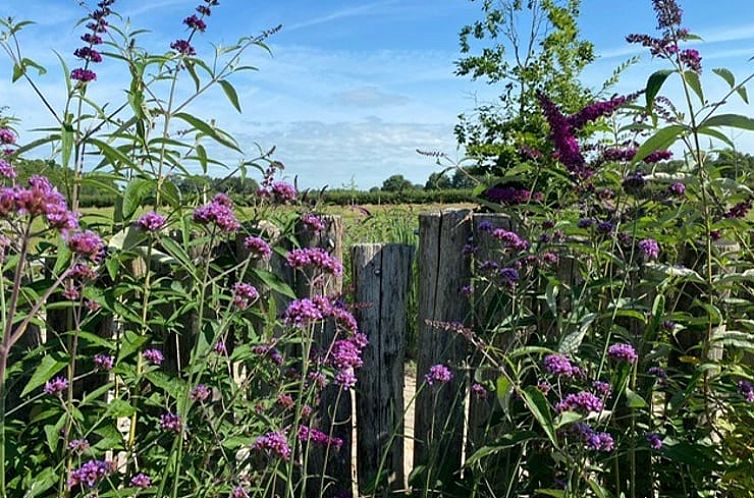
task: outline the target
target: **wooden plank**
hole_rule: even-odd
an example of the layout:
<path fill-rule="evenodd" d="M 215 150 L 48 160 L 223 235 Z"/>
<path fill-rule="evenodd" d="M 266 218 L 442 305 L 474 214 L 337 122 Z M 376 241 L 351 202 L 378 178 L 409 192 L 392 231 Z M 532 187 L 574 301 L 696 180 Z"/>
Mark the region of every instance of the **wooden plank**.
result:
<path fill-rule="evenodd" d="M 417 384 L 420 385 L 432 366 L 441 362 L 454 369 L 454 380 L 446 385 L 421 388 L 416 403 L 414 466 L 426 466 L 425 470 L 433 473 L 431 477 L 425 474 L 419 478 L 426 482 L 434 482 L 432 476 L 447 475 L 457 472 L 461 466 L 466 378 L 463 371 L 459 369 L 464 358 L 466 349 L 465 341 L 455 333 L 436 329 L 426 322 L 430 321 L 451 322 L 468 322 L 470 312 L 468 300 L 461 296 L 462 287 L 469 284 L 471 275 L 469 258 L 465 256 L 463 250 L 471 234 L 471 212 L 467 210 L 448 210 L 441 212 L 420 215 L 418 339 L 417 366 Z"/>
<path fill-rule="evenodd" d="M 360 369 L 356 400 L 358 481 L 360 494 L 366 494 L 371 484 L 376 481 L 375 496 L 387 496 L 390 490 L 404 489 L 403 409 L 404 365 L 405 358 L 407 307 L 414 251 L 413 246 L 393 244 L 362 244 L 352 248 L 352 279 L 354 283 L 355 301 L 358 305 L 356 315 L 360 330 L 368 336 L 370 343 L 363 355 L 364 367 Z"/>
<path fill-rule="evenodd" d="M 322 391 L 319 406 L 314 417 L 315 427 L 332 436 L 343 440 L 343 445 L 338 451 L 312 445 L 309 452 L 307 470 L 309 476 L 306 489 L 306 495 L 313 498 L 332 498 L 344 492 L 351 492 L 353 484 L 351 459 L 352 441 L 352 400 L 350 391 L 342 391 L 338 385 L 329 385 Z M 339 216 L 320 216 L 326 227 L 320 231 L 313 231 L 304 223 L 299 220 L 295 229 L 297 239 L 301 247 L 318 247 L 326 250 L 333 256 L 342 261 L 343 257 L 343 222 Z M 311 297 L 316 295 L 339 296 L 342 291 L 342 276 L 328 276 L 322 279 L 309 272 L 296 271 L 293 275 L 293 288 L 299 298 Z M 315 340 L 322 350 L 328 350 L 335 338 L 335 328 L 332 323 L 327 323 L 322 327 L 321 334 Z"/>

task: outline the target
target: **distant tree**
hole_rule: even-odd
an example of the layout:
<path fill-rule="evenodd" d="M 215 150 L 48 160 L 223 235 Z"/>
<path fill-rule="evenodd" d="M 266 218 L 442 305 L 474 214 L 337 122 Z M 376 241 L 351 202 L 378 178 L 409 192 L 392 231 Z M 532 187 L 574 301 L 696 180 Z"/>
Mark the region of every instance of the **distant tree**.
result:
<path fill-rule="evenodd" d="M 414 189 L 414 185 L 402 175 L 393 175 L 384 181 L 382 186 L 382 190 L 386 192 L 401 192 L 406 190 L 410 190 Z"/>
<path fill-rule="evenodd" d="M 424 190 L 443 190 L 447 189 L 452 188 L 452 181 L 445 172 L 435 172 L 430 175 L 424 187 Z"/>
<path fill-rule="evenodd" d="M 466 169 L 456 169 L 451 180 L 451 189 L 472 189 L 476 187 L 477 183 L 472 176 L 470 171 L 466 167 Z"/>

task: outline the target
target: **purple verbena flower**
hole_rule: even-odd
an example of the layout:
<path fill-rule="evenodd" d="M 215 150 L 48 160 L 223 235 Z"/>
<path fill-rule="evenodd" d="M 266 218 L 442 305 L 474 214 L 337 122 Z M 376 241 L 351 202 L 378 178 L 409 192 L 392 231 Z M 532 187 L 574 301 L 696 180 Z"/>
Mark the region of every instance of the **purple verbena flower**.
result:
<path fill-rule="evenodd" d="M 90 448 L 90 444 L 87 439 L 83 438 L 81 439 L 75 439 L 69 442 L 68 447 L 71 452 L 77 455 L 81 455 L 87 452 Z"/>
<path fill-rule="evenodd" d="M 130 481 L 131 486 L 144 489 L 151 487 L 151 478 L 143 473 L 139 473 L 132 477 Z"/>
<path fill-rule="evenodd" d="M 285 461 L 289 461 L 291 454 L 291 450 L 288 444 L 285 434 L 278 432 L 270 432 L 262 436 L 258 437 L 254 445 L 254 449 L 271 453 Z"/>
<path fill-rule="evenodd" d="M 67 379 L 62 376 L 58 376 L 51 380 L 46 382 L 44 388 L 44 393 L 48 395 L 59 395 L 67 389 L 68 389 L 69 383 Z"/>
<path fill-rule="evenodd" d="M 440 384 L 444 384 L 450 382 L 453 378 L 453 373 L 445 365 L 441 364 L 436 364 L 430 368 L 429 372 L 425 375 L 424 379 L 427 384 L 432 385 L 436 383 Z"/>
<path fill-rule="evenodd" d="M 153 211 L 150 211 L 141 216 L 137 221 L 137 225 L 146 231 L 151 232 L 156 232 L 162 229 L 165 225 L 166 221 L 165 217 Z"/>
<path fill-rule="evenodd" d="M 612 345 L 608 349 L 608 356 L 613 359 L 619 361 L 623 361 L 629 363 L 635 363 L 638 358 L 638 356 L 633 346 L 629 344 L 621 343 L 617 343 Z"/>
<path fill-rule="evenodd" d="M 324 315 L 321 308 L 310 299 L 305 298 L 292 301 L 289 305 L 285 313 L 285 321 L 290 325 L 298 327 L 305 327 L 314 322 L 324 320 Z"/>
<path fill-rule="evenodd" d="M 78 468 L 70 471 L 67 483 L 69 489 L 73 489 L 79 486 L 90 488 L 94 488 L 97 484 L 115 469 L 113 462 L 96 460 L 90 460 Z"/>
<path fill-rule="evenodd" d="M 754 385 L 750 382 L 746 380 L 739 380 L 737 387 L 738 391 L 744 398 L 748 403 L 754 403 Z"/>
<path fill-rule="evenodd" d="M 269 244 L 263 239 L 259 237 L 253 236 L 248 236 L 244 241 L 244 247 L 249 250 L 252 257 L 254 257 L 266 260 L 270 258 L 272 253 L 272 250 Z"/>
<path fill-rule="evenodd" d="M 573 377 L 575 373 L 574 367 L 569 358 L 562 354 L 551 354 L 544 357 L 544 367 L 546 372 L 552 375 L 568 377 Z"/>
<path fill-rule="evenodd" d="M 233 289 L 233 302 L 236 307 L 241 310 L 247 309 L 249 305 L 258 299 L 259 293 L 255 287 L 246 283 L 235 283 Z"/>
<path fill-rule="evenodd" d="M 105 247 L 103 242 L 99 235 L 91 231 L 83 231 L 81 232 L 76 232 L 68 236 L 68 246 L 75 254 L 88 259 L 94 262 L 98 262 L 103 254 Z"/>
<path fill-rule="evenodd" d="M 658 434 L 653 433 L 649 433 L 645 436 L 651 448 L 655 450 L 659 450 L 662 448 L 663 444 L 662 440 Z"/>
<path fill-rule="evenodd" d="M 114 363 L 114 357 L 110 355 L 101 354 L 97 354 L 94 358 L 94 363 L 97 369 L 107 371 L 112 370 Z"/>
<path fill-rule="evenodd" d="M 301 221 L 312 231 L 316 233 L 323 231 L 325 228 L 325 224 L 323 220 L 317 215 L 312 213 L 308 213 L 301 216 Z"/>
<path fill-rule="evenodd" d="M 152 348 L 144 351 L 143 356 L 148 362 L 154 365 L 160 365 L 164 360 L 164 355 L 160 350 Z"/>
<path fill-rule="evenodd" d="M 486 399 L 488 395 L 488 392 L 486 388 L 482 385 L 478 383 L 474 383 L 471 387 L 471 391 L 473 395 L 479 399 Z"/>
<path fill-rule="evenodd" d="M 16 143 L 17 139 L 16 135 L 11 129 L 7 128 L 0 128 L 0 144 L 5 145 L 12 145 Z"/>
<path fill-rule="evenodd" d="M 206 385 L 202 384 L 198 384 L 193 388 L 190 393 L 190 397 L 193 401 L 197 401 L 201 402 L 205 401 L 210 397 L 211 393 L 210 389 Z"/>
<path fill-rule="evenodd" d="M 183 425 L 181 418 L 176 414 L 169 412 L 162 415 L 160 419 L 160 427 L 163 431 L 170 432 L 181 433 Z"/>
<path fill-rule="evenodd" d="M 593 413 L 591 412 L 598 413 L 602 411 L 604 406 L 603 402 L 600 398 L 589 392 L 584 391 L 574 394 L 569 394 L 555 406 L 557 412 L 560 413 L 566 411 L 573 411 L 586 414 Z"/>
<path fill-rule="evenodd" d="M 189 41 L 181 39 L 175 41 L 170 44 L 170 48 L 180 54 L 184 56 L 192 56 L 196 55 L 196 51 Z"/>
<path fill-rule="evenodd" d="M 638 242 L 638 247 L 641 251 L 647 260 L 654 260 L 659 257 L 660 249 L 659 245 L 656 240 L 652 239 L 645 239 Z"/>
<path fill-rule="evenodd" d="M 294 269 L 300 269 L 315 268 L 327 273 L 335 275 L 341 275 L 343 271 L 342 263 L 323 249 L 319 248 L 292 249 L 286 257 L 289 266 Z"/>
<path fill-rule="evenodd" d="M 82 84 L 86 84 L 90 82 L 95 81 L 97 77 L 96 73 L 91 70 L 81 68 L 75 69 L 71 72 L 70 78 L 81 83 Z"/>
<path fill-rule="evenodd" d="M 204 32 L 207 28 L 205 21 L 196 15 L 192 15 L 184 19 L 183 23 L 187 25 L 190 29 L 195 30 L 200 32 Z"/>
<path fill-rule="evenodd" d="M 331 437 L 319 430 L 302 425 L 299 427 L 298 440 L 302 442 L 310 442 L 325 447 L 330 446 L 340 450 L 343 444 L 343 439 L 336 437 Z"/>
<path fill-rule="evenodd" d="M 672 195 L 679 197 L 684 196 L 686 189 L 685 184 L 680 182 L 675 182 L 668 187 L 668 192 Z"/>

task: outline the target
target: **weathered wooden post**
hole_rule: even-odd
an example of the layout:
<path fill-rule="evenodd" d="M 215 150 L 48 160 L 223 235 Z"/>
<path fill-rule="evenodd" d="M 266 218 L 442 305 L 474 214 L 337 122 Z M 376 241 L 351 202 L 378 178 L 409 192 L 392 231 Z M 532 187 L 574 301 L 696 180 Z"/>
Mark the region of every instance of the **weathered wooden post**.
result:
<path fill-rule="evenodd" d="M 484 262 L 500 260 L 501 243 L 487 232 L 497 229 L 512 230 L 512 221 L 508 215 L 497 213 L 480 213 L 473 216 L 473 241 L 475 248 L 475 266 L 477 270 Z M 469 455 L 485 444 L 484 438 L 490 415 L 496 401 L 495 396 L 482 397 L 472 394 L 469 398 L 468 426 L 466 450 L 466 454 Z M 474 292 L 474 323 L 476 330 L 490 330 L 494 328 L 495 322 L 503 319 L 504 309 L 499 306 L 500 292 L 491 292 L 483 288 L 476 288 Z M 479 352 L 474 352 L 471 358 L 471 365 L 472 369 L 470 383 L 475 384 L 475 377 L 485 377 L 485 372 L 475 372 L 484 360 Z"/>
<path fill-rule="evenodd" d="M 370 485 L 375 483 L 374 496 L 387 496 L 390 489 L 399 490 L 404 488 L 403 414 L 404 363 L 405 359 L 407 306 L 414 250 L 413 246 L 394 244 L 363 244 L 352 247 L 352 278 L 357 306 L 356 317 L 361 331 L 368 336 L 370 343 L 363 353 L 364 366 L 359 371 L 356 409 L 357 431 L 357 459 L 359 491 L 362 495 L 370 494 Z"/>
<path fill-rule="evenodd" d="M 353 484 L 351 460 L 352 418 L 352 403 L 350 391 L 341 391 L 340 386 L 330 385 L 323 390 L 315 420 L 318 420 L 320 430 L 342 440 L 343 444 L 339 450 L 309 445 L 309 461 L 307 471 L 309 478 L 306 491 L 307 496 L 314 498 L 331 498 L 345 491 L 350 492 Z M 325 226 L 322 230 L 314 230 L 300 219 L 296 226 L 296 237 L 301 247 L 317 247 L 327 251 L 336 258 L 343 261 L 343 220 L 337 216 L 320 216 Z M 332 296 L 340 294 L 342 290 L 342 276 L 318 275 L 315 279 L 313 274 L 298 271 L 293 274 L 293 287 L 299 298 L 311 297 L 317 295 Z M 327 350 L 335 337 L 336 330 L 333 323 L 325 323 L 320 337 L 314 339 L 323 350 Z M 313 280 L 318 284 L 311 286 Z"/>
<path fill-rule="evenodd" d="M 466 346 L 464 339 L 453 332 L 439 330 L 427 322 L 468 322 L 470 313 L 469 301 L 461 294 L 462 288 L 470 283 L 471 272 L 469 259 L 463 250 L 471 235 L 472 223 L 471 210 L 448 210 L 420 215 L 419 270 L 418 348 L 417 361 L 417 389 L 421 390 L 417 396 L 415 430 L 414 467 L 426 465 L 425 472 L 432 472 L 432 476 L 424 474 L 422 478 L 433 484 L 429 477 L 452 474 L 461 468 L 466 378 L 465 373 L 460 369 L 465 356 Z M 439 363 L 445 364 L 454 370 L 454 379 L 447 384 L 421 387 L 424 378 L 432 366 Z"/>

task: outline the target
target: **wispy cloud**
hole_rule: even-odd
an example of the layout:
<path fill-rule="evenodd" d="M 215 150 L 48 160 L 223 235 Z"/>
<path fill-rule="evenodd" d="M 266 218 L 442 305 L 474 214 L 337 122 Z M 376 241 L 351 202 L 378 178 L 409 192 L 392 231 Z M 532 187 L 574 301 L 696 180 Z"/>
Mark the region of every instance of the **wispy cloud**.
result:
<path fill-rule="evenodd" d="M 374 2 L 356 7 L 352 7 L 335 11 L 325 15 L 316 17 L 287 25 L 284 30 L 291 32 L 348 18 L 356 17 L 375 14 L 385 8 L 398 4 L 397 0 L 388 0 L 384 1 Z"/>

